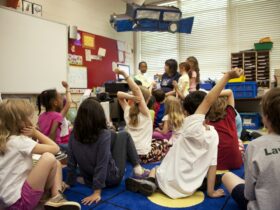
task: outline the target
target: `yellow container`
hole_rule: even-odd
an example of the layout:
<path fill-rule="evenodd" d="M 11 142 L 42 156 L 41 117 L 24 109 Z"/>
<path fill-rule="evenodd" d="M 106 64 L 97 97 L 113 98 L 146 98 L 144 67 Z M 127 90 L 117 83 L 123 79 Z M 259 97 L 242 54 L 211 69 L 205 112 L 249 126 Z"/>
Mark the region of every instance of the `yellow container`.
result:
<path fill-rule="evenodd" d="M 237 78 L 229 80 L 229 83 L 244 82 L 245 82 L 246 78 L 245 75 L 242 75 L 238 78 Z"/>

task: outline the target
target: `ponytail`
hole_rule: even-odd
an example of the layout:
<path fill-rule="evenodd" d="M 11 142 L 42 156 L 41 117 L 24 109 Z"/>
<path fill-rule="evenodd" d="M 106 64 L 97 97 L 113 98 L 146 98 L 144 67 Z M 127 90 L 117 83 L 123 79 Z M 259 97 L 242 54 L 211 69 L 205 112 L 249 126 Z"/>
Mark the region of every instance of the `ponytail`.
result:
<path fill-rule="evenodd" d="M 139 104 L 134 104 L 134 105 L 130 107 L 129 113 L 129 117 L 130 119 L 129 123 L 131 126 L 136 127 L 138 124 L 138 115 L 140 111 L 138 105 Z"/>
<path fill-rule="evenodd" d="M 40 115 L 41 111 L 41 106 L 45 107 L 46 111 L 47 111 L 51 110 L 52 106 L 52 101 L 56 98 L 57 94 L 57 93 L 56 89 L 48 89 L 50 90 L 46 90 L 41 93 L 37 98 L 37 104 L 39 112 L 38 115 Z"/>

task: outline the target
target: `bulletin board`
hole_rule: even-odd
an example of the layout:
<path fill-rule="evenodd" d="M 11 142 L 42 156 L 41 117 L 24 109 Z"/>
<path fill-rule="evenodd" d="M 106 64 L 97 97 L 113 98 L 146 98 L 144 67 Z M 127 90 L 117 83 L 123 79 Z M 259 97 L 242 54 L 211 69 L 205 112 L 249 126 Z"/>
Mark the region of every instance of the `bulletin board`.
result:
<path fill-rule="evenodd" d="M 72 55 L 81 56 L 82 60 L 81 65 L 87 68 L 87 88 L 91 88 L 103 85 L 106 81 L 111 80 L 115 80 L 116 76 L 114 72 L 112 72 L 112 62 L 118 62 L 118 51 L 117 40 L 115 40 L 101 36 L 78 30 L 78 36 L 77 40 L 69 39 L 68 53 Z M 106 56 L 99 60 L 86 61 L 86 50 L 90 50 L 92 55 L 97 55 L 100 47 L 106 50 Z M 85 38 L 85 42 L 83 42 L 83 38 Z"/>

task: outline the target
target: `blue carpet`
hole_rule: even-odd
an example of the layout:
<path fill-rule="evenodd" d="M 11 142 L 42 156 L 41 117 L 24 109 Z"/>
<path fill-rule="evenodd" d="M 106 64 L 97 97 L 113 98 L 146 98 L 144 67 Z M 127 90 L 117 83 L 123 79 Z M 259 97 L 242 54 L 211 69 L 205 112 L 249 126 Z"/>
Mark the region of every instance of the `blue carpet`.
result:
<path fill-rule="evenodd" d="M 162 210 L 173 209 L 171 208 L 163 207 L 155 204 L 149 201 L 146 197 L 139 194 L 130 192 L 125 190 L 124 178 L 122 182 L 118 187 L 104 189 L 102 192 L 102 200 L 98 204 L 94 204 L 90 206 L 85 206 L 81 204 L 83 210 L 89 210 L 93 209 L 98 210 L 108 210 L 106 209 L 115 210 L 120 210 L 124 209 L 131 210 L 146 210 L 150 209 L 157 210 Z M 205 199 L 202 203 L 192 207 L 184 208 L 179 209 L 194 210 L 201 210 L 205 209 L 210 210 L 238 210 L 238 207 L 234 201 L 227 194 L 224 198 L 212 199 L 206 196 L 205 195 Z M 81 203 L 81 200 L 92 193 L 91 188 L 81 184 L 77 184 L 64 192 L 67 198 L 67 199 Z M 126 178 L 132 175 L 132 168 L 130 164 L 127 164 L 127 170 L 126 168 L 125 178 Z M 241 169 L 231 171 L 241 177 L 245 176 L 244 175 L 244 168 L 242 167 Z M 151 164 L 144 165 L 145 168 L 151 169 L 160 163 L 155 163 Z M 65 179 L 66 170 L 64 168 L 63 173 Z M 223 185 L 220 187 L 224 189 Z"/>

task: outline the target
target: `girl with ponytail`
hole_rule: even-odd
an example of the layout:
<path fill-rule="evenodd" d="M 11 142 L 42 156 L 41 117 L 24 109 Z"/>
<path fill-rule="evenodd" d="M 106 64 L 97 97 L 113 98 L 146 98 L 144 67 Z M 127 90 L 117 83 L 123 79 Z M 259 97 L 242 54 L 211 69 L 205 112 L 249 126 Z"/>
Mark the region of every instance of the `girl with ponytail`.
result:
<path fill-rule="evenodd" d="M 126 124 L 126 129 L 130 134 L 135 144 L 136 149 L 139 156 L 142 162 L 145 163 L 159 161 L 165 156 L 168 150 L 168 141 L 152 141 L 153 126 L 153 122 L 147 104 L 149 102 L 151 95 L 150 91 L 146 88 L 142 86 L 139 87 L 129 76 L 127 73 L 119 69 L 115 69 L 115 73 L 123 76 L 127 82 L 132 92 L 132 94 L 127 93 L 119 91 L 117 95 L 119 102 L 121 106 L 124 111 L 124 117 Z"/>

